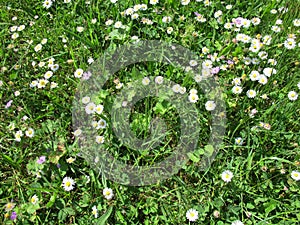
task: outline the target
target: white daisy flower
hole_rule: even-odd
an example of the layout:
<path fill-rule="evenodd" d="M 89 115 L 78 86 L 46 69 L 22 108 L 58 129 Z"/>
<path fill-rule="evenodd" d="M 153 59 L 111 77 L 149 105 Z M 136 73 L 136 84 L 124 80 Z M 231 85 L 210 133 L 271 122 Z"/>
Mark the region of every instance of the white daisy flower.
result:
<path fill-rule="evenodd" d="M 110 188 L 104 188 L 103 193 L 104 197 L 108 200 L 111 200 L 113 198 L 114 194 L 112 189 Z"/>
<path fill-rule="evenodd" d="M 82 101 L 83 104 L 88 104 L 90 101 L 90 97 L 88 96 L 84 96 L 86 97 L 83 97 L 81 101 Z"/>
<path fill-rule="evenodd" d="M 45 0 L 43 3 L 43 7 L 47 9 L 51 7 L 53 2 L 50 0 Z"/>
<path fill-rule="evenodd" d="M 80 129 L 78 129 L 74 131 L 74 136 L 80 136 L 82 134 L 82 130 Z"/>
<path fill-rule="evenodd" d="M 40 51 L 42 49 L 42 45 L 40 44 L 39 44 L 35 46 L 34 49 L 36 52 Z"/>
<path fill-rule="evenodd" d="M 77 78 L 81 78 L 83 74 L 83 70 L 79 68 L 80 69 L 78 69 L 74 72 L 74 76 Z"/>
<path fill-rule="evenodd" d="M 244 225 L 244 223 L 243 223 L 239 220 L 237 220 L 233 222 L 232 221 L 231 225 Z"/>
<path fill-rule="evenodd" d="M 235 94 L 240 94 L 242 91 L 242 87 L 235 85 L 237 86 L 235 86 L 232 88 L 232 92 Z"/>
<path fill-rule="evenodd" d="M 277 70 L 273 68 L 264 68 L 263 73 L 265 76 L 269 77 L 273 74 L 276 74 L 277 72 Z"/>
<path fill-rule="evenodd" d="M 295 181 L 299 181 L 300 179 L 300 172 L 296 171 L 292 171 L 291 175 L 292 179 L 297 180 Z"/>
<path fill-rule="evenodd" d="M 150 79 L 148 77 L 144 77 L 142 80 L 142 84 L 146 86 L 147 85 L 150 83 Z"/>
<path fill-rule="evenodd" d="M 250 76 L 249 74 L 251 81 L 255 81 L 259 79 L 260 73 L 257 71 L 251 71 Z"/>
<path fill-rule="evenodd" d="M 256 91 L 254 90 L 248 90 L 246 93 L 246 95 L 250 98 L 254 98 L 256 95 Z"/>
<path fill-rule="evenodd" d="M 100 119 L 97 123 L 97 128 L 104 129 L 105 128 L 107 124 L 105 120 L 104 119 Z"/>
<path fill-rule="evenodd" d="M 214 101 L 207 101 L 205 104 L 205 106 L 206 110 L 211 111 L 213 111 L 216 107 L 216 105 Z"/>
<path fill-rule="evenodd" d="M 29 129 L 25 132 L 26 136 L 32 138 L 34 135 L 34 129 L 30 128 L 27 128 Z"/>
<path fill-rule="evenodd" d="M 33 205 L 37 204 L 39 200 L 37 196 L 38 195 L 34 195 L 30 198 L 30 201 Z"/>
<path fill-rule="evenodd" d="M 160 84 L 162 84 L 164 79 L 162 76 L 158 76 L 156 77 L 155 78 L 155 83 Z"/>
<path fill-rule="evenodd" d="M 288 38 L 284 43 L 285 48 L 290 49 L 294 49 L 296 46 L 296 41 L 292 38 Z"/>
<path fill-rule="evenodd" d="M 95 111 L 97 114 L 102 114 L 104 108 L 103 105 L 100 104 L 96 106 Z"/>
<path fill-rule="evenodd" d="M 94 113 L 96 109 L 96 105 L 92 102 L 91 102 L 87 104 L 85 108 L 86 113 L 89 114 L 93 114 Z"/>
<path fill-rule="evenodd" d="M 96 219 L 97 217 L 98 219 L 98 210 L 96 206 L 93 206 L 92 209 L 92 213 Z"/>
<path fill-rule="evenodd" d="M 238 145 L 243 145 L 243 139 L 241 137 L 237 137 L 236 139 L 235 137 L 235 144 Z"/>
<path fill-rule="evenodd" d="M 52 71 L 48 71 L 44 74 L 44 78 L 47 79 L 51 78 L 53 74 L 53 72 Z"/>
<path fill-rule="evenodd" d="M 264 75 L 260 75 L 258 81 L 260 84 L 265 85 L 268 81 L 267 77 Z"/>
<path fill-rule="evenodd" d="M 198 100 L 199 99 L 197 94 L 193 93 L 195 94 L 190 94 L 188 97 L 189 101 L 192 103 L 196 103 Z"/>
<path fill-rule="evenodd" d="M 288 94 L 288 98 L 292 101 L 293 101 L 297 100 L 298 96 L 298 94 L 294 91 L 290 91 Z"/>
<path fill-rule="evenodd" d="M 195 222 L 198 218 L 198 211 L 194 209 L 189 209 L 186 213 L 186 218 L 191 222 Z"/>
<path fill-rule="evenodd" d="M 226 182 L 230 182 L 231 181 L 233 177 L 233 173 L 231 171 L 227 170 L 225 171 L 221 174 L 221 176 L 223 181 Z"/>
<path fill-rule="evenodd" d="M 72 178 L 68 177 L 65 177 L 63 180 L 62 185 L 65 191 L 72 191 L 70 190 L 74 189 L 75 182 Z"/>
<path fill-rule="evenodd" d="M 104 143 L 104 137 L 102 136 L 96 136 L 96 141 L 95 139 L 96 143 L 100 144 Z"/>

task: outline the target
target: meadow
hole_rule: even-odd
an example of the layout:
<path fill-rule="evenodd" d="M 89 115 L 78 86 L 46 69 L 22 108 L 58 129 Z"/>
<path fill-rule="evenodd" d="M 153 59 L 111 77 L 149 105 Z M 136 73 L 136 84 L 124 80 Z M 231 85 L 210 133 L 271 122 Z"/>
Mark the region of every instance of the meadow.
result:
<path fill-rule="evenodd" d="M 66 224 L 127 225 L 192 224 L 231 225 L 269 224 L 292 225 L 300 224 L 300 96 L 300 2 L 296 0 L 253 0 L 249 1 L 233 0 L 67 0 L 12 0 L 0 2 L 0 65 L 0 224 Z M 122 56 L 133 57 L 135 62 L 116 71 L 104 81 L 100 89 L 94 81 L 95 71 L 102 62 L 97 60 L 107 52 L 113 52 L 121 46 L 128 45 L 138 48 L 146 40 L 158 40 L 173 44 L 170 48 L 175 51 L 180 46 L 192 52 L 195 57 L 191 59 L 184 55 L 178 57 L 187 64 L 181 68 L 171 63 L 167 64 L 160 61 L 139 62 L 139 56 L 126 51 Z M 167 173 L 166 178 L 156 181 L 150 173 L 143 174 L 143 179 L 132 181 L 123 168 L 115 167 L 113 179 L 109 176 L 109 166 L 102 168 L 99 163 L 115 163 L 109 160 L 108 153 L 121 162 L 135 166 L 154 166 L 171 156 L 185 135 L 194 138 L 192 131 L 195 127 L 195 134 L 199 131 L 194 150 L 185 154 L 186 160 L 178 171 Z M 222 142 L 216 147 L 209 142 L 214 121 L 213 113 L 225 121 Z M 201 85 L 206 79 L 217 83 L 223 92 L 205 94 Z M 89 123 L 96 137 L 90 142 L 86 142 L 83 137 L 85 123 Z M 139 145 L 140 149 L 133 150 L 129 144 L 137 140 L 148 140 L 148 145 Z M 198 113 L 195 120 L 180 120 L 191 109 Z M 212 156 L 214 160 L 201 169 L 199 164 L 203 158 Z M 143 96 L 130 103 L 135 97 L 142 94 L 145 90 L 162 96 Z M 91 123 L 80 117 L 73 119 L 78 110 L 92 119 Z M 96 90 L 93 96 L 78 94 L 80 90 L 88 91 Z M 105 151 L 97 154 L 88 148 L 93 145 Z M 119 66 L 118 61 L 112 58 L 109 65 L 113 69 Z M 129 118 L 126 122 L 121 111 L 127 107 Z M 219 112 L 220 102 L 216 99 L 222 99 L 226 111 Z M 177 101 L 185 110 L 179 111 L 173 106 Z M 156 134 L 163 139 L 158 144 L 152 139 Z M 83 81 L 90 84 L 86 89 L 82 88 Z M 161 126 L 153 126 L 153 118 L 158 118 L 156 124 Z M 186 124 L 187 134 L 180 128 Z M 173 81 L 169 89 L 164 86 Z M 175 161 L 170 167 L 177 167 Z M 80 148 L 80 143 L 87 144 Z"/>

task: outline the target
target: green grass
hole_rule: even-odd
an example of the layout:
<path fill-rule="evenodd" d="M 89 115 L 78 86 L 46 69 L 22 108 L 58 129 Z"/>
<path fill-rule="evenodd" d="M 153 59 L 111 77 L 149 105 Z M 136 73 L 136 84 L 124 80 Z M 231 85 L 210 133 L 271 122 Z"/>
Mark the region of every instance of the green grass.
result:
<path fill-rule="evenodd" d="M 118 1 L 115 5 L 109 1 L 95 1 L 73 0 L 69 3 L 56 0 L 49 9 L 44 9 L 42 1 L 32 0 L 12 1 L 0 2 L 0 64 L 1 68 L 0 109 L 0 224 L 150 224 L 230 224 L 238 219 L 245 224 L 298 224 L 300 219 L 300 183 L 291 177 L 292 171 L 300 171 L 299 99 L 292 101 L 287 97 L 290 91 L 299 92 L 300 72 L 299 27 L 293 26 L 293 21 L 300 18 L 300 1 L 285 0 L 243 1 L 212 1 L 211 6 L 204 6 L 204 2 L 191 1 L 187 6 L 180 5 L 180 1 L 171 0 L 161 1 L 155 6 L 145 1 Z M 204 107 L 207 99 L 194 80 L 185 73 L 182 68 L 157 62 L 140 62 L 122 69 L 113 75 L 94 99 L 104 105 L 104 112 L 96 119 L 105 118 L 108 127 L 98 133 L 105 136 L 104 148 L 117 159 L 132 165 L 154 165 L 172 154 L 180 139 L 180 115 L 168 100 L 155 97 L 148 97 L 137 102 L 132 109 L 129 120 L 132 133 L 143 140 L 156 130 L 149 130 L 152 118 L 157 117 L 163 119 L 167 126 L 167 134 L 162 143 L 154 148 L 138 151 L 132 149 L 116 136 L 112 129 L 112 120 L 109 113 L 114 106 L 115 95 L 122 93 L 116 86 L 116 79 L 124 84 L 122 89 L 126 88 L 126 84 L 147 76 L 162 76 L 185 87 L 187 93 L 193 88 L 198 89 L 199 100 L 193 105 L 197 108 L 199 117 L 195 123 L 202 129 L 195 153 L 189 155 L 189 161 L 175 174 L 167 179 L 148 186 L 127 186 L 110 180 L 82 156 L 73 129 L 72 112 L 73 102 L 80 80 L 73 75 L 79 67 L 85 71 L 89 68 L 88 58 L 96 60 L 106 52 L 124 44 L 133 43 L 132 36 L 138 36 L 140 40 L 161 40 L 178 44 L 194 52 L 200 62 L 208 59 L 208 55 L 202 53 L 202 48 L 207 47 L 211 54 L 216 53 L 225 57 L 213 63 L 213 67 L 225 65 L 229 59 L 234 63 L 225 70 L 213 75 L 223 89 L 223 95 L 226 106 L 226 131 L 221 148 L 210 167 L 202 172 L 198 163 L 209 151 L 208 141 L 213 117 Z M 254 37 L 272 35 L 272 44 L 263 46 L 261 50 L 268 52 L 268 59 L 275 59 L 278 65 L 272 66 L 264 59 L 258 64 L 245 64 L 244 57 L 259 58 L 257 53 L 249 51 L 250 44 L 234 41 L 238 32 Z M 262 22 L 257 26 L 252 25 L 237 32 L 224 28 L 224 24 L 238 17 L 250 19 L 258 16 Z M 30 87 L 31 82 L 42 78 L 49 69 L 47 63 L 53 57 L 60 68 L 54 72 L 45 88 Z M 277 72 L 270 77 L 265 85 L 250 80 L 249 75 L 253 70 L 261 71 L 267 67 L 276 68 Z M 120 14 L 127 9 L 141 3 L 147 4 L 148 10 L 138 11 L 139 17 L 136 21 Z M 63 177 L 72 177 L 76 183 L 75 188 L 69 192 L 62 188 Z M 189 222 L 185 214 L 191 207 L 199 211 L 199 219 L 195 222 Z M 233 79 L 241 77 L 242 94 L 232 94 Z M 294 49 L 287 49 L 283 44 L 290 34 L 294 34 L 297 45 Z M 126 29 L 117 29 L 104 23 L 110 19 L 122 22 Z M 220 174 L 229 169 L 234 175 L 230 183 L 223 182 Z M 11 27 L 25 24 L 25 30 L 17 31 L 19 38 L 12 39 Z M 107 186 L 115 192 L 112 200 L 105 199 L 102 192 Z M 280 33 L 273 32 L 271 28 L 279 18 L 283 22 Z M 196 21 L 195 11 L 201 14 L 208 20 L 203 23 Z M 287 6 L 288 12 L 272 14 L 271 10 Z M 257 90 L 256 98 L 248 98 L 246 92 L 250 89 Z M 42 45 L 42 50 L 37 52 L 33 49 L 45 38 L 48 42 Z M 15 140 L 15 133 L 21 129 L 24 135 L 19 142 Z M 214 17 L 214 13 L 219 10 L 223 12 L 220 23 Z M 153 26 L 141 23 L 143 17 L 153 20 Z M 29 127 L 34 129 L 34 136 L 29 138 L 25 134 Z M 172 16 L 172 21 L 166 24 L 161 21 L 164 16 Z M 39 198 L 37 205 L 29 202 L 34 194 Z M 6 205 L 9 201 L 15 204 L 13 210 L 7 211 Z M 92 213 L 92 206 L 98 206 L 98 219 Z M 271 129 L 259 127 L 260 122 L 271 124 Z M 37 158 L 47 156 L 44 164 L 37 164 Z M 243 145 L 234 144 L 237 137 L 243 138 Z M 253 118 L 248 115 L 254 107 L 258 111 Z M 17 220 L 9 219 L 13 211 L 17 213 Z M 50 82 L 58 83 L 58 87 L 51 89 Z M 171 34 L 166 33 L 167 27 L 174 27 Z M 9 100 L 14 100 L 9 108 L 4 108 Z M 77 32 L 76 27 L 84 27 L 84 32 Z M 43 67 L 37 66 L 41 61 L 47 64 Z M 185 21 L 178 20 L 181 15 L 185 15 Z M 76 158 L 74 162 L 68 163 L 70 157 Z M 232 10 L 224 8 L 232 3 Z M 260 98 L 267 93 L 268 99 Z M 140 94 L 133 91 L 132 96 Z M 15 96 L 17 90 L 21 95 Z M 96 23 L 91 22 L 95 17 Z"/>

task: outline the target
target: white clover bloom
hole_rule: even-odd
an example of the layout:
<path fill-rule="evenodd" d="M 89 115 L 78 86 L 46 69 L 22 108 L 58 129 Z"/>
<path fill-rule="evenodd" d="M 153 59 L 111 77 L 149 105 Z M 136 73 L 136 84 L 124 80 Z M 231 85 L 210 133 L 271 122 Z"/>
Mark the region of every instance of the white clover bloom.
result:
<path fill-rule="evenodd" d="M 111 200 L 113 197 L 114 196 L 113 191 L 111 188 L 104 188 L 103 193 L 104 197 L 108 200 Z"/>
<path fill-rule="evenodd" d="M 216 105 L 214 101 L 207 101 L 205 104 L 205 106 L 206 110 L 211 111 L 213 111 L 216 107 Z"/>
<path fill-rule="evenodd" d="M 230 182 L 231 181 L 233 177 L 233 173 L 231 171 L 227 170 L 225 171 L 221 174 L 222 181 L 223 180 L 225 182 Z"/>
<path fill-rule="evenodd" d="M 94 113 L 96 109 L 96 105 L 92 102 L 91 102 L 87 104 L 85 108 L 86 113 L 89 114 L 93 114 Z"/>
<path fill-rule="evenodd" d="M 240 94 L 242 92 L 242 88 L 239 86 L 237 85 L 232 88 L 232 92 L 235 94 Z"/>
<path fill-rule="evenodd" d="M 68 177 L 65 177 L 63 180 L 62 185 L 65 191 L 70 191 L 74 189 L 75 182 L 72 178 Z"/>
<path fill-rule="evenodd" d="M 298 96 L 298 94 L 294 91 L 290 91 L 288 94 L 288 98 L 292 101 L 293 101 L 297 100 Z"/>
<path fill-rule="evenodd" d="M 146 86 L 147 85 L 150 83 L 150 79 L 148 77 L 144 77 L 142 80 L 142 84 Z"/>
<path fill-rule="evenodd" d="M 295 181 L 299 181 L 300 179 L 300 172 L 296 171 L 292 171 L 291 175 L 292 179 L 297 180 Z"/>
<path fill-rule="evenodd" d="M 246 93 L 246 95 L 250 98 L 254 98 L 256 95 L 256 91 L 254 90 L 248 90 Z"/>
<path fill-rule="evenodd" d="M 30 128 L 27 128 L 29 129 L 25 132 L 26 136 L 32 138 L 34 135 L 34 129 Z"/>
<path fill-rule="evenodd" d="M 194 209 L 189 209 L 186 213 L 186 218 L 191 222 L 195 222 L 198 218 L 198 211 Z"/>

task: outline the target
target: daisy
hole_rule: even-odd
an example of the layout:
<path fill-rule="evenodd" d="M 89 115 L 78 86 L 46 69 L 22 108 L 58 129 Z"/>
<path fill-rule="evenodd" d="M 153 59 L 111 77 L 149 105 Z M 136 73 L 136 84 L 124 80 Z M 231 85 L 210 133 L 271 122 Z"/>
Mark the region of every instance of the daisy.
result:
<path fill-rule="evenodd" d="M 199 92 L 195 89 L 191 89 L 189 93 L 192 94 L 197 94 Z"/>
<path fill-rule="evenodd" d="M 235 137 L 235 144 L 238 145 L 243 145 L 243 139 L 241 137 L 237 137 L 236 139 Z"/>
<path fill-rule="evenodd" d="M 231 225 L 244 225 L 244 223 L 243 223 L 239 220 L 237 220 L 233 222 L 232 221 Z"/>
<path fill-rule="evenodd" d="M 70 0 L 64 0 L 64 3 L 70 3 L 72 1 Z"/>
<path fill-rule="evenodd" d="M 181 4 L 184 5 L 188 5 L 190 2 L 190 0 L 181 0 Z"/>
<path fill-rule="evenodd" d="M 111 200 L 112 199 L 114 195 L 112 189 L 110 188 L 104 188 L 103 193 L 104 196 L 107 200 Z"/>
<path fill-rule="evenodd" d="M 191 222 L 193 222 L 197 220 L 198 218 L 198 211 L 194 209 L 189 209 L 186 213 L 186 218 Z"/>
<path fill-rule="evenodd" d="M 44 79 L 40 79 L 38 82 L 37 87 L 40 88 L 45 88 L 46 84 L 50 81 Z"/>
<path fill-rule="evenodd" d="M 16 26 L 12 26 L 11 28 L 10 26 L 10 31 L 13 32 L 17 31 L 18 27 Z"/>
<path fill-rule="evenodd" d="M 85 108 L 86 113 L 89 114 L 93 114 L 95 111 L 96 105 L 92 102 L 91 102 L 87 104 Z"/>
<path fill-rule="evenodd" d="M 34 135 L 34 130 L 31 128 L 27 128 L 29 129 L 25 132 L 26 136 L 32 138 Z"/>
<path fill-rule="evenodd" d="M 74 136 L 78 136 L 82 134 L 82 130 L 80 129 L 78 129 L 74 131 Z"/>
<path fill-rule="evenodd" d="M 176 85 L 173 85 L 172 89 L 174 93 L 179 93 L 180 92 L 180 88 L 181 88 L 179 84 L 174 84 Z"/>
<path fill-rule="evenodd" d="M 104 108 L 103 105 L 100 104 L 96 106 L 95 111 L 97 114 L 102 114 Z"/>
<path fill-rule="evenodd" d="M 100 144 L 104 143 L 104 137 L 102 136 L 96 136 L 96 141 L 95 139 L 96 143 Z"/>
<path fill-rule="evenodd" d="M 299 181 L 300 179 L 300 172 L 296 171 L 292 171 L 291 175 L 292 179 L 297 180 L 295 181 Z"/>
<path fill-rule="evenodd" d="M 54 82 L 51 82 L 50 87 L 52 89 L 56 88 L 57 86 L 58 88 L 58 84 Z"/>
<path fill-rule="evenodd" d="M 147 85 L 150 83 L 150 79 L 148 77 L 144 77 L 142 80 L 142 84 L 146 86 Z"/>
<path fill-rule="evenodd" d="M 115 29 L 116 27 L 117 29 L 122 27 L 122 22 L 118 21 L 114 24 Z"/>
<path fill-rule="evenodd" d="M 40 51 L 42 49 L 42 45 L 40 44 L 39 44 L 35 46 L 34 49 L 36 52 Z"/>
<path fill-rule="evenodd" d="M 226 182 L 230 182 L 233 177 L 233 173 L 231 171 L 227 170 L 225 171 L 221 174 L 221 176 L 223 181 Z"/>
<path fill-rule="evenodd" d="M 155 77 L 155 83 L 160 84 L 164 83 L 163 82 L 163 77 L 162 76 L 159 76 Z"/>
<path fill-rule="evenodd" d="M 288 38 L 284 43 L 285 48 L 290 49 L 294 49 L 296 47 L 296 43 L 294 39 L 290 38 Z"/>
<path fill-rule="evenodd" d="M 155 4 L 159 3 L 159 0 L 150 0 L 150 4 L 153 5 L 157 5 Z"/>
<path fill-rule="evenodd" d="M 48 79 L 52 77 L 53 73 L 52 71 L 47 71 L 44 76 L 45 79 Z"/>
<path fill-rule="evenodd" d="M 78 69 L 74 72 L 74 76 L 77 78 L 81 78 L 83 74 L 83 70 L 79 68 L 80 69 Z"/>
<path fill-rule="evenodd" d="M 90 97 L 88 96 L 84 96 L 86 97 L 83 97 L 81 101 L 82 101 L 83 104 L 88 104 L 90 101 Z"/>
<path fill-rule="evenodd" d="M 172 27 L 168 27 L 167 29 L 167 33 L 170 34 L 172 33 L 174 29 Z"/>
<path fill-rule="evenodd" d="M 192 66 L 193 67 L 198 65 L 197 61 L 195 60 L 190 60 L 190 63 L 189 61 L 190 66 Z"/>
<path fill-rule="evenodd" d="M 98 216 L 98 210 L 96 206 L 93 206 L 92 209 L 92 213 L 96 219 Z"/>
<path fill-rule="evenodd" d="M 68 177 L 65 177 L 63 180 L 62 185 L 65 191 L 72 191 L 70 190 L 74 189 L 75 182 L 72 178 Z"/>
<path fill-rule="evenodd" d="M 77 32 L 81 33 L 82 32 L 84 31 L 84 27 L 79 26 L 79 27 L 76 28 Z"/>
<path fill-rule="evenodd" d="M 139 14 L 135 13 L 131 15 L 131 19 L 134 20 L 138 18 L 139 16 Z"/>
<path fill-rule="evenodd" d="M 294 19 L 293 21 L 293 25 L 297 27 L 299 27 L 300 25 L 300 19 Z"/>
<path fill-rule="evenodd" d="M 74 162 L 76 159 L 72 157 L 68 157 L 70 158 L 66 159 L 66 162 L 70 164 Z"/>
<path fill-rule="evenodd" d="M 266 84 L 268 80 L 266 76 L 264 75 L 260 75 L 258 81 L 260 84 L 265 85 Z"/>
<path fill-rule="evenodd" d="M 91 57 L 90 57 L 87 62 L 89 63 L 87 64 L 92 64 L 94 61 L 95 60 Z"/>
<path fill-rule="evenodd" d="M 254 98 L 256 95 L 256 91 L 254 90 L 248 90 L 246 94 L 249 98 Z"/>
<path fill-rule="evenodd" d="M 14 208 L 16 204 L 11 202 L 7 203 L 5 206 L 5 210 L 6 212 L 10 211 Z"/>
<path fill-rule="evenodd" d="M 46 39 L 48 38 L 43 38 L 45 39 L 42 39 L 41 43 L 42 45 L 46 44 L 48 40 Z"/>
<path fill-rule="evenodd" d="M 30 201 L 33 205 L 37 204 L 39 200 L 37 196 L 38 195 L 33 195 L 30 200 Z"/>
<path fill-rule="evenodd" d="M 98 124 L 97 128 L 104 129 L 105 128 L 107 124 L 105 120 L 104 119 L 100 119 L 97 124 Z"/>
<path fill-rule="evenodd" d="M 235 85 L 232 89 L 232 92 L 235 94 L 240 94 L 242 92 L 242 88 L 241 87 L 236 85 L 236 87 Z"/>
<path fill-rule="evenodd" d="M 50 69 L 55 72 L 56 71 L 59 69 L 59 65 L 57 64 L 55 64 L 51 66 Z"/>
<path fill-rule="evenodd" d="M 258 71 L 251 71 L 250 76 L 249 74 L 251 81 L 255 81 L 258 80 L 260 75 Z"/>
<path fill-rule="evenodd" d="M 300 82 L 298 82 L 297 86 L 300 90 Z"/>
<path fill-rule="evenodd" d="M 192 103 L 196 103 L 198 100 L 199 99 L 197 94 L 193 93 L 195 94 L 190 94 L 188 97 L 189 101 Z"/>
<path fill-rule="evenodd" d="M 186 92 L 186 88 L 184 87 L 180 87 L 179 93 L 182 94 L 184 94 Z"/>
<path fill-rule="evenodd" d="M 273 74 L 276 74 L 277 73 L 276 69 L 270 68 L 264 68 L 263 73 L 265 76 L 269 77 Z"/>
<path fill-rule="evenodd" d="M 207 101 L 205 104 L 205 106 L 206 110 L 211 111 L 215 109 L 216 107 L 216 105 L 214 101 Z"/>
<path fill-rule="evenodd" d="M 212 68 L 212 61 L 210 60 L 206 60 L 202 63 L 202 67 L 205 68 Z"/>
<path fill-rule="evenodd" d="M 163 24 L 164 23 L 168 23 L 172 21 L 172 18 L 169 16 L 164 16 L 162 19 Z"/>
<path fill-rule="evenodd" d="M 252 24 L 256 26 L 256 25 L 260 24 L 261 21 L 259 17 L 258 19 L 256 16 L 256 18 L 252 18 L 251 20 Z"/>
<path fill-rule="evenodd" d="M 43 3 L 43 7 L 47 9 L 51 7 L 52 3 L 52 1 L 50 0 L 45 0 Z"/>
<path fill-rule="evenodd" d="M 19 36 L 19 34 L 17 33 L 13 33 L 11 37 L 13 39 L 17 39 Z"/>
<path fill-rule="evenodd" d="M 119 82 L 121 83 L 119 83 L 116 85 L 116 89 L 121 89 L 123 87 L 123 83 Z"/>
<path fill-rule="evenodd" d="M 232 82 L 232 84 L 236 85 L 240 85 L 241 83 L 241 78 L 234 78 Z"/>
<path fill-rule="evenodd" d="M 294 101 L 298 98 L 298 94 L 294 91 L 290 91 L 288 94 L 288 98 L 292 101 Z"/>

